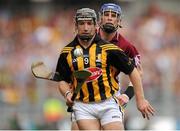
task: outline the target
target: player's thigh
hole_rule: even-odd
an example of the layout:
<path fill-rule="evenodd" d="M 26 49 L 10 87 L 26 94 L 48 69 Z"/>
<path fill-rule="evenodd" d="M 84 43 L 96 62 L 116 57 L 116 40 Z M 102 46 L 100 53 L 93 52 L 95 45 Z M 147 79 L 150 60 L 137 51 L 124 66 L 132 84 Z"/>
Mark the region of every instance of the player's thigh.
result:
<path fill-rule="evenodd" d="M 80 130 L 100 130 L 101 129 L 99 120 L 97 119 L 82 119 L 77 121 L 79 129 Z"/>
<path fill-rule="evenodd" d="M 75 101 L 73 108 L 76 121 L 78 125 L 80 131 L 81 130 L 100 130 L 100 123 L 98 118 L 97 117 L 97 112 L 94 107 L 92 103 L 90 104 L 91 103 L 87 103 L 89 104 Z"/>
<path fill-rule="evenodd" d="M 102 128 L 104 130 L 124 130 L 124 127 L 122 122 L 118 121 L 114 122 L 113 122 L 103 125 Z"/>
<path fill-rule="evenodd" d="M 106 129 L 111 130 L 109 129 L 116 130 L 123 130 L 123 113 L 117 102 L 114 98 L 110 98 L 110 99 L 105 102 L 104 102 L 103 106 L 102 110 L 103 109 L 102 115 L 100 112 L 99 114 L 101 114 L 100 116 L 101 119 L 100 120 L 101 124 L 104 129 Z"/>

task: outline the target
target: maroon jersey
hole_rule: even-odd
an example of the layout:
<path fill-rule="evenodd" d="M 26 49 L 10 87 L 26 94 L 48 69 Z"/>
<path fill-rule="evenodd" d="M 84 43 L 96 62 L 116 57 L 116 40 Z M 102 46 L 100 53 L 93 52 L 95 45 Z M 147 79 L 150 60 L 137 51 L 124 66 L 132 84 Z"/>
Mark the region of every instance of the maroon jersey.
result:
<path fill-rule="evenodd" d="M 134 45 L 133 45 L 124 38 L 120 33 L 116 33 L 115 37 L 109 42 L 113 43 L 122 49 L 125 53 L 127 55 L 134 60 L 136 67 L 139 63 L 140 65 L 140 55 L 138 51 L 137 50 Z"/>
<path fill-rule="evenodd" d="M 120 33 L 116 33 L 116 35 L 114 37 L 110 42 L 116 45 L 124 51 L 127 56 L 133 59 L 136 67 L 140 64 L 140 55 L 138 51 L 137 50 L 134 45 L 133 45 L 124 38 Z M 99 36 L 100 34 L 100 28 L 96 30 L 98 33 Z"/>

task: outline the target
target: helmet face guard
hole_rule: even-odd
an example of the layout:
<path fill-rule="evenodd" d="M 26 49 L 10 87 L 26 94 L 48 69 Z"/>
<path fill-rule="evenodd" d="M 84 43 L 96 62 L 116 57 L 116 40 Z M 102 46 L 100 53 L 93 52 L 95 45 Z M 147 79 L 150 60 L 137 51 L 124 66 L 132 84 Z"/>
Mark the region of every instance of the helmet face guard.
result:
<path fill-rule="evenodd" d="M 84 21 L 93 20 L 95 26 L 97 22 L 97 16 L 94 10 L 89 8 L 80 8 L 82 9 L 78 9 L 75 16 L 75 22 L 77 26 L 78 21 Z M 83 34 L 79 34 L 76 36 L 79 36 L 77 37 L 83 41 L 86 41 L 87 42 L 91 40 L 93 36 L 94 35 Z"/>
<path fill-rule="evenodd" d="M 121 17 L 122 11 L 119 5 L 113 4 L 114 3 L 110 3 L 102 5 L 99 13 L 99 17 L 101 20 L 101 16 L 103 16 L 105 12 L 108 12 L 106 11 L 111 12 L 112 12 L 116 13 L 117 17 L 117 19 L 121 20 Z M 100 25 L 100 29 L 101 28 L 107 33 L 111 33 L 115 32 L 118 28 L 118 27 L 122 27 L 119 25 L 115 26 L 115 25 L 108 23 L 104 23 L 106 24 Z"/>
<path fill-rule="evenodd" d="M 118 28 L 118 26 L 115 27 L 113 24 L 105 23 L 107 24 L 102 24 L 104 25 L 100 26 L 105 32 L 109 34 L 115 32 Z"/>
<path fill-rule="evenodd" d="M 82 40 L 82 41 L 86 41 L 87 42 L 91 40 L 93 36 L 94 35 L 88 35 L 82 34 L 84 35 L 78 35 L 78 38 Z"/>

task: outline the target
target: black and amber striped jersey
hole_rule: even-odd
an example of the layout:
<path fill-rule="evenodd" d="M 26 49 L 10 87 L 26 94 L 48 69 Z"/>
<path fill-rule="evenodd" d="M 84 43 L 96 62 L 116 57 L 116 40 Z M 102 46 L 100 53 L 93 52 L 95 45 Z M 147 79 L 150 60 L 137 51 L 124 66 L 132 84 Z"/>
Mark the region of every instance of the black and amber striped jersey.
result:
<path fill-rule="evenodd" d="M 120 48 L 113 44 L 103 40 L 97 35 L 96 35 L 93 41 L 89 47 L 85 49 L 84 47 L 79 44 L 77 37 L 69 44 L 63 48 L 63 49 L 60 55 L 56 69 L 56 70 L 60 75 L 60 79 L 69 83 L 72 82 L 75 88 L 77 83 L 76 80 L 72 77 L 73 72 L 76 71 L 85 69 L 91 72 L 92 74 L 86 81 L 83 85 L 76 99 L 80 101 L 87 102 L 98 102 L 107 99 L 111 97 L 119 90 L 119 86 L 117 82 L 116 82 L 110 69 L 110 65 L 125 73 L 126 74 L 130 74 L 134 68 L 134 64 L 133 63 L 125 54 Z M 77 48 L 81 48 L 83 52 L 83 56 L 81 57 L 76 57 L 73 52 Z"/>

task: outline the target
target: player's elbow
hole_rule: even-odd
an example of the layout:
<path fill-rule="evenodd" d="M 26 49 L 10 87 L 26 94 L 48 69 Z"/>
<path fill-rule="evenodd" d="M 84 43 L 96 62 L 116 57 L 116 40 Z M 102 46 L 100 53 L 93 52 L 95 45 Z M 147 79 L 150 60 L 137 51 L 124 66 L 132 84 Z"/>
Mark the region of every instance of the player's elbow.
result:
<path fill-rule="evenodd" d="M 141 78 L 143 77 L 143 72 L 144 71 L 140 70 L 138 71 Z"/>
<path fill-rule="evenodd" d="M 138 68 L 134 68 L 133 70 L 129 75 L 131 81 L 132 83 L 132 80 L 136 81 L 137 79 L 138 81 L 141 80 L 140 74 L 137 69 Z"/>
<path fill-rule="evenodd" d="M 62 91 L 63 86 L 62 85 L 62 81 L 60 81 L 58 85 L 58 89 L 61 94 L 63 94 L 63 89 Z"/>
<path fill-rule="evenodd" d="M 143 75 L 143 70 L 141 65 L 137 66 L 137 69 L 139 74 L 142 79 Z"/>
<path fill-rule="evenodd" d="M 64 93 L 68 90 L 70 90 L 69 84 L 68 83 L 64 81 L 60 81 L 58 85 L 58 89 L 61 94 L 64 95 Z"/>

